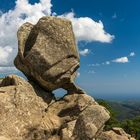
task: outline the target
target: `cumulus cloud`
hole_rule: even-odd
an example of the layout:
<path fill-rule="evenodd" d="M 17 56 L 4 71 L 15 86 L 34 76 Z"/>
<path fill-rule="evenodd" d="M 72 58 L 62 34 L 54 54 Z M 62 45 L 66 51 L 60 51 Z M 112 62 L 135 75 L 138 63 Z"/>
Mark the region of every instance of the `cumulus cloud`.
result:
<path fill-rule="evenodd" d="M 128 56 L 126 56 L 114 59 L 115 60 L 104 61 L 106 62 L 92 64 L 88 64 L 88 66 L 94 67 L 106 65 L 110 65 L 112 63 L 128 63 L 129 62 L 129 58 L 132 57 L 134 57 L 136 55 L 135 52 L 131 52 Z"/>
<path fill-rule="evenodd" d="M 114 36 L 109 34 L 110 33 L 107 33 L 104 29 L 103 23 L 101 21 L 97 22 L 92 19 L 88 17 L 84 17 L 76 18 L 73 12 L 72 12 L 65 14 L 60 17 L 64 17 L 72 21 L 72 23 L 75 35 L 77 40 L 80 41 L 85 40 L 90 42 L 94 41 L 98 41 L 103 43 L 107 43 L 111 42 L 114 38 Z"/>
<path fill-rule="evenodd" d="M 132 52 L 128 55 L 131 57 L 135 56 L 135 52 Z"/>
<path fill-rule="evenodd" d="M 119 63 L 128 63 L 129 62 L 128 57 L 120 57 L 122 58 L 118 58 L 114 60 L 112 60 L 112 62 Z"/>
<path fill-rule="evenodd" d="M 23 23 L 28 22 L 35 24 L 42 16 L 49 15 L 57 16 L 57 13 L 51 11 L 52 3 L 51 5 L 51 0 L 39 0 L 39 2 L 38 3 L 30 4 L 28 0 L 17 0 L 16 3 L 15 7 L 8 11 L 9 12 L 2 13 L 0 10 L 0 65 L 1 67 L 10 66 L 14 66 L 13 61 L 17 53 L 17 38 L 16 33 L 18 29 Z M 72 23 L 75 35 L 77 41 L 81 41 L 83 40 L 88 42 L 95 41 L 104 42 L 108 43 L 112 41 L 114 37 L 114 36 L 107 33 L 104 29 L 103 23 L 101 21 L 97 22 L 92 19 L 88 17 L 84 17 L 76 18 L 73 12 L 72 12 L 65 14 L 61 15 L 61 17 L 66 18 L 72 21 Z M 87 54 L 89 53 L 87 49 L 83 50 L 83 55 Z M 4 70 L 6 70 L 5 67 Z"/>
<path fill-rule="evenodd" d="M 9 65 L 13 62 L 12 61 L 11 58 L 9 57 L 13 55 L 12 51 L 13 53 L 13 48 L 9 46 L 1 47 L 0 45 L 0 65 L 4 65 L 2 66 L 6 65 L 4 66 Z"/>
<path fill-rule="evenodd" d="M 90 53 L 89 49 L 83 49 L 85 50 L 81 50 L 79 51 L 80 55 L 85 56 L 86 56 Z"/>
<path fill-rule="evenodd" d="M 19 27 L 20 26 L 24 23 L 28 21 L 34 24 L 37 22 L 40 17 L 51 14 L 51 9 L 52 5 L 51 4 L 51 0 L 40 0 L 40 2 L 32 5 L 27 1 L 29 0 L 17 0 L 15 8 L 12 10 L 7 11 L 9 12 L 4 13 L 0 12 L 0 51 L 0 66 L 11 65 L 13 65 L 13 60 L 15 57 L 17 53 L 17 42 L 16 33 Z"/>

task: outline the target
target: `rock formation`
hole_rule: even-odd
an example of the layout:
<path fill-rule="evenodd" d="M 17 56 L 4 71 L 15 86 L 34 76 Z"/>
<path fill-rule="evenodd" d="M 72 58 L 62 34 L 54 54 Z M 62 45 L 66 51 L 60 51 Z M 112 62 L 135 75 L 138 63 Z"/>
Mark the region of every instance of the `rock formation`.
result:
<path fill-rule="evenodd" d="M 72 30 L 71 23 L 67 20 L 54 17 L 42 17 L 36 25 L 31 25 L 30 23 L 26 23 L 18 30 L 19 51 L 14 64 L 28 77 L 29 81 L 27 81 L 15 75 L 6 76 L 0 83 L 0 140 L 136 140 L 127 134 L 120 128 L 114 128 L 113 130 L 105 132 L 103 129 L 106 121 L 110 118 L 109 113 L 105 108 L 101 106 L 91 97 L 86 94 L 78 94 L 83 92 L 81 89 L 74 85 L 74 81 L 76 70 L 79 66 L 79 56 L 76 47 L 74 37 Z M 52 93 L 54 89 L 61 88 L 68 90 L 68 94 L 61 98 L 56 100 L 54 94 Z"/>
<path fill-rule="evenodd" d="M 85 94 L 79 94 L 75 93 L 66 95 L 58 100 L 55 99 L 54 95 L 47 92 L 35 83 L 30 83 L 19 77 L 15 75 L 11 75 L 2 80 L 0 87 L 0 140 L 95 140 L 134 140 L 122 130 L 117 128 L 111 131 L 105 132 L 103 130 L 104 124 L 109 118 L 109 112 L 105 108 L 101 106 L 91 97 Z"/>
<path fill-rule="evenodd" d="M 69 92 L 75 91 L 81 93 L 82 91 L 81 89 L 76 86 L 75 86 L 74 82 L 73 82 L 76 75 L 76 71 L 79 67 L 79 56 L 76 45 L 73 31 L 71 22 L 65 19 L 53 17 L 44 17 L 40 19 L 36 25 L 31 25 L 33 24 L 27 23 L 23 24 L 18 31 L 18 41 L 19 49 L 18 54 L 15 60 L 15 66 L 25 74 L 29 80 L 34 80 L 44 88 L 49 91 L 51 91 L 58 88 L 63 88 L 67 90 Z"/>

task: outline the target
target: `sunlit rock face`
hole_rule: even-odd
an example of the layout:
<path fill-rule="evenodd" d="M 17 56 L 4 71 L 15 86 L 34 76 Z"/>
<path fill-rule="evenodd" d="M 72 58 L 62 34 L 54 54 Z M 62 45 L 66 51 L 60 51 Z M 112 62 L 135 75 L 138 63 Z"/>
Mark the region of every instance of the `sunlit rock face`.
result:
<path fill-rule="evenodd" d="M 98 130 L 102 128 L 104 124 L 109 118 L 109 113 L 105 108 L 97 104 L 94 99 L 86 94 L 79 94 L 75 93 L 66 95 L 58 100 L 55 99 L 53 94 L 47 92 L 34 83 L 30 83 L 19 77 L 15 75 L 11 75 L 2 80 L 0 87 L 0 137 L 4 137 L 10 140 L 46 140 L 50 139 L 65 140 L 70 139 L 76 140 L 81 139 L 82 136 L 85 140 L 94 137 Z"/>

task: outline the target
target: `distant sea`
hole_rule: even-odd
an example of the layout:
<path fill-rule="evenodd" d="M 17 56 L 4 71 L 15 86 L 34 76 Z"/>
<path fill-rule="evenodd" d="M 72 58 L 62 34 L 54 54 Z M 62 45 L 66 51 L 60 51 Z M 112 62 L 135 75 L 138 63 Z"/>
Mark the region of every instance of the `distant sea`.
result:
<path fill-rule="evenodd" d="M 96 99 L 102 99 L 112 101 L 130 101 L 128 100 L 132 101 L 130 100 L 136 101 L 140 101 L 140 93 L 93 93 L 87 92 L 89 95 Z M 66 94 L 66 91 L 62 89 L 59 89 L 53 92 L 56 96 L 57 97 L 61 97 Z M 15 74 L 18 75 L 26 79 L 28 79 L 20 72 Z M 11 75 L 9 74 L 0 74 L 0 78 L 2 78 L 8 75 Z"/>
<path fill-rule="evenodd" d="M 114 93 L 110 94 L 105 93 L 99 94 L 92 94 L 94 93 L 89 94 L 91 93 L 87 94 L 91 96 L 95 99 L 102 99 L 110 101 L 133 101 L 131 100 L 136 101 L 140 101 L 140 93 L 138 94 L 133 94 L 135 93 L 130 94 L 129 92 L 129 94 L 125 93 L 124 95 L 124 93 L 120 94 L 121 93 L 116 94 L 118 93 L 112 94 Z M 59 90 L 56 90 L 52 93 L 56 93 L 54 94 L 58 97 L 61 97 L 66 94 L 66 91 L 62 89 L 57 89 Z"/>
<path fill-rule="evenodd" d="M 131 100 L 136 101 L 140 101 L 140 93 L 136 94 L 138 93 L 131 93 L 133 94 L 129 93 L 125 93 L 119 94 L 121 93 L 116 94 L 118 93 L 112 94 L 114 93 L 110 94 L 105 93 L 101 94 L 90 94 L 93 98 L 100 99 L 102 99 L 112 101 L 133 101 Z"/>

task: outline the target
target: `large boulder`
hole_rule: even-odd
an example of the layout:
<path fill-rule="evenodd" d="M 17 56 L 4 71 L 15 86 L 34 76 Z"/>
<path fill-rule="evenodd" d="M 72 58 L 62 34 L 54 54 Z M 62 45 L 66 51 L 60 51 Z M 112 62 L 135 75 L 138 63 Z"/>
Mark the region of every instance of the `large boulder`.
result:
<path fill-rule="evenodd" d="M 45 110 L 54 100 L 53 94 L 48 93 L 36 85 L 32 85 L 23 79 L 19 77 L 14 75 L 10 75 L 4 79 L 0 85 L 0 138 L 4 137 L 10 140 L 25 140 L 27 136 L 28 137 L 34 137 L 35 133 L 34 131 L 40 130 L 40 133 L 35 134 L 40 136 L 37 137 L 42 137 L 41 130 L 45 128 L 47 128 L 40 123 L 44 121 L 43 119 L 44 113 L 45 115 Z M 29 135 L 32 130 L 32 136 Z"/>
<path fill-rule="evenodd" d="M 98 136 L 96 140 L 135 140 L 135 138 L 131 137 L 132 136 L 124 132 L 125 131 L 121 128 L 113 128 L 112 130 L 104 132 L 101 132 L 99 136 Z"/>
<path fill-rule="evenodd" d="M 23 24 L 19 29 L 17 34 L 18 38 L 18 44 L 19 48 L 18 50 L 18 54 L 14 62 L 16 67 L 24 73 L 30 81 L 31 80 L 35 81 L 38 83 L 44 88 L 50 91 L 54 90 L 58 88 L 63 88 L 71 92 L 71 91 L 75 91 L 79 89 L 79 93 L 81 90 L 77 87 L 75 86 L 73 82 L 75 77 L 76 77 L 76 71 L 79 67 L 79 56 L 76 45 L 75 40 L 74 34 L 72 29 L 72 25 L 70 21 L 65 19 L 54 17 L 48 16 L 40 19 L 36 25 L 31 25 L 33 24 L 27 23 Z"/>

